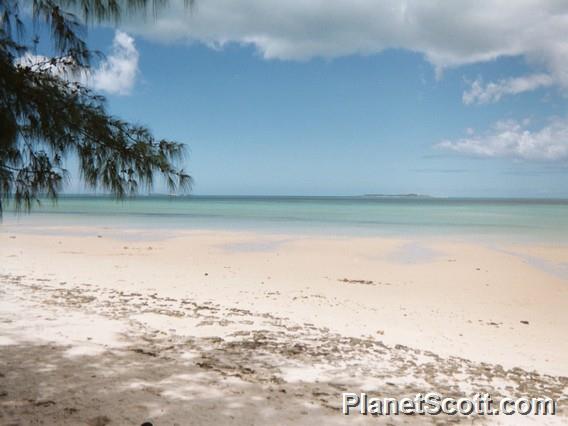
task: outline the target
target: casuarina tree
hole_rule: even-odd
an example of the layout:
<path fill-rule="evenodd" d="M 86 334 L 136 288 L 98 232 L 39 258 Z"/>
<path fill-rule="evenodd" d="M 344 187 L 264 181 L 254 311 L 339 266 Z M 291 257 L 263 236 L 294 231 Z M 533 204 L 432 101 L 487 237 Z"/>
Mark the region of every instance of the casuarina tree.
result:
<path fill-rule="evenodd" d="M 163 179 L 171 191 L 188 190 L 191 184 L 191 177 L 183 171 L 184 145 L 177 142 L 156 138 L 148 128 L 130 123 L 112 115 L 107 110 L 104 97 L 90 89 L 84 81 L 98 55 L 88 47 L 85 36 L 88 25 L 97 22 L 117 23 L 126 12 L 150 9 L 154 12 L 165 2 L 140 0 L 34 0 L 27 3 L 16 0 L 0 0 L 0 215 L 7 202 L 12 202 L 16 208 L 29 210 L 41 197 L 56 199 L 69 175 L 65 163 L 71 159 L 76 159 L 81 178 L 89 187 L 103 189 L 120 198 L 151 188 L 157 176 Z M 46 44 L 40 37 L 48 38 L 50 54 L 43 56 L 35 54 L 38 43 Z"/>

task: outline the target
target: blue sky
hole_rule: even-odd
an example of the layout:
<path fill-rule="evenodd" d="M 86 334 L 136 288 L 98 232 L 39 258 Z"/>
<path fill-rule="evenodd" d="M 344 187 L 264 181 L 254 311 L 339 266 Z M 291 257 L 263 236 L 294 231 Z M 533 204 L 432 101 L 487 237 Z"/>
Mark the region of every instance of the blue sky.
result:
<path fill-rule="evenodd" d="M 142 28 L 134 20 L 120 28 L 131 36 L 136 54 L 121 58 L 135 68 L 122 74 L 119 61 L 114 81 L 112 65 L 106 69 L 110 81 L 123 85 L 122 89 L 101 84 L 100 89 L 107 95 L 109 109 L 118 116 L 149 126 L 157 136 L 187 142 L 191 155 L 186 167 L 195 179 L 194 194 L 353 195 L 368 193 L 420 193 L 441 196 L 511 196 L 568 197 L 568 145 L 566 117 L 567 101 L 561 75 L 556 75 L 554 60 L 538 62 L 529 51 L 504 55 L 491 46 L 492 57 L 476 59 L 481 54 L 476 47 L 471 54 L 435 47 L 381 43 L 377 49 L 348 46 L 337 52 L 328 50 L 342 44 L 341 36 L 313 52 L 268 46 L 241 35 L 185 34 L 183 26 L 191 23 L 186 16 L 179 26 L 181 34 L 155 34 L 162 21 L 146 22 Z M 92 45 L 120 59 L 122 46 L 111 47 L 116 34 L 115 28 L 95 28 L 88 34 Z M 307 46 L 312 38 L 327 40 L 325 35 L 305 35 Z M 72 182 L 69 192 L 79 190 L 78 183 Z M 368 36 L 362 28 L 361 38 Z"/>

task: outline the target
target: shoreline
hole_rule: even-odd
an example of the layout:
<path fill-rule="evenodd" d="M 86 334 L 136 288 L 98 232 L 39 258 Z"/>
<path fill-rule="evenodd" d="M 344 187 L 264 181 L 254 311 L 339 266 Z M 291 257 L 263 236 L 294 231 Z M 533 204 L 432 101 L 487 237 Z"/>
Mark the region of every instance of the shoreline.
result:
<path fill-rule="evenodd" d="M 492 248 L 520 246 L 524 250 L 528 248 L 534 248 L 568 250 L 568 234 L 557 239 L 549 239 L 547 235 L 528 235 L 505 233 L 485 233 L 481 234 L 459 231 L 439 233 L 434 228 L 417 232 L 418 226 L 408 226 L 408 230 L 400 232 L 389 231 L 385 232 L 373 231 L 364 227 L 335 227 L 330 223 L 320 229 L 306 226 L 293 228 L 264 224 L 259 227 L 252 222 L 246 225 L 238 224 L 212 226 L 180 224 L 173 226 L 163 226 L 155 222 L 128 222 L 130 214 L 122 214 L 123 222 L 112 216 L 83 216 L 84 222 L 74 222 L 83 215 L 76 216 L 70 213 L 33 213 L 32 215 L 12 216 L 4 217 L 0 223 L 0 234 L 26 234 L 30 235 L 91 237 L 100 235 L 117 241 L 135 239 L 154 242 L 177 239 L 193 235 L 207 235 L 216 234 L 238 236 L 245 238 L 281 238 L 333 240 L 347 240 L 351 239 L 397 241 L 415 241 L 426 244 L 441 243 L 472 244 Z M 101 220 L 109 222 L 93 224 L 93 221 Z"/>

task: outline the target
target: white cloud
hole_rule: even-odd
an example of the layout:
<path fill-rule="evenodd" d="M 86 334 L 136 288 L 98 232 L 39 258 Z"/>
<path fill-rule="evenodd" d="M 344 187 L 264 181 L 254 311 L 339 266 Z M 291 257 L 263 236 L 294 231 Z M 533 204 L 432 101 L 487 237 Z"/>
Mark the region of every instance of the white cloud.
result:
<path fill-rule="evenodd" d="M 72 69 L 77 70 L 71 66 L 73 65 L 71 60 L 67 58 L 52 58 L 41 55 L 35 55 L 28 52 L 15 60 L 15 65 L 23 67 L 30 67 L 36 70 L 44 70 L 64 78 L 72 78 Z"/>
<path fill-rule="evenodd" d="M 568 161 L 568 119 L 555 119 L 548 125 L 536 130 L 528 130 L 528 119 L 520 123 L 513 120 L 499 121 L 485 134 L 478 136 L 469 135 L 468 137 L 453 141 L 445 140 L 436 145 L 437 148 L 448 150 L 464 155 L 495 158 L 501 157 L 531 161 Z"/>
<path fill-rule="evenodd" d="M 137 75 L 139 71 L 138 65 L 139 55 L 134 43 L 134 39 L 124 32 L 117 31 L 114 37 L 112 51 L 100 65 L 91 74 L 88 79 L 88 82 L 94 89 L 103 91 L 108 93 L 125 95 L 130 93 L 135 83 Z"/>
<path fill-rule="evenodd" d="M 27 52 L 22 56 L 15 60 L 16 65 L 23 67 L 40 67 L 47 66 L 51 67 L 49 63 L 50 62 L 50 58 L 40 55 L 34 55 Z"/>
<path fill-rule="evenodd" d="M 465 105 L 475 104 L 480 104 L 493 103 L 499 101 L 504 95 L 512 95 L 535 90 L 539 88 L 552 86 L 555 82 L 553 78 L 547 74 L 535 74 L 526 76 L 501 80 L 495 83 L 491 82 L 485 85 L 480 78 L 471 83 L 470 89 L 464 92 L 462 98 Z"/>
<path fill-rule="evenodd" d="M 313 57 L 335 57 L 353 54 L 373 54 L 389 48 L 400 48 L 421 53 L 440 72 L 447 67 L 493 60 L 503 56 L 520 55 L 546 71 L 556 83 L 568 88 L 568 2 L 561 0 L 471 0 L 449 1 L 401 0 L 286 0 L 197 0 L 192 10 L 185 9 L 182 0 L 178 0 L 167 9 L 160 12 L 156 22 L 150 18 L 143 22 L 133 19 L 125 28 L 152 38 L 165 41 L 198 41 L 217 48 L 232 42 L 254 46 L 265 59 L 301 60 Z"/>
<path fill-rule="evenodd" d="M 41 69 L 46 69 L 58 76 L 73 81 L 77 81 L 90 87 L 107 93 L 124 95 L 129 94 L 135 83 L 139 70 L 138 66 L 139 54 L 134 43 L 134 39 L 124 32 L 117 31 L 114 38 L 111 53 L 93 69 L 87 70 L 74 68 L 67 58 L 55 59 L 40 55 L 34 55 L 27 53 L 16 60 L 17 65 L 35 67 Z"/>

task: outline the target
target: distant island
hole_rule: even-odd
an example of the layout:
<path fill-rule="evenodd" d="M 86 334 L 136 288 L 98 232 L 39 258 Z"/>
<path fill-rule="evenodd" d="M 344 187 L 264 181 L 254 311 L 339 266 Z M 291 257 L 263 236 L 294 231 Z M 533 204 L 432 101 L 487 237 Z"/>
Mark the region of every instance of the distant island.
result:
<path fill-rule="evenodd" d="M 418 194 L 414 193 L 402 194 L 375 194 L 371 193 L 373 194 L 364 194 L 363 197 L 376 198 L 433 198 L 432 196 L 428 195 Z"/>

